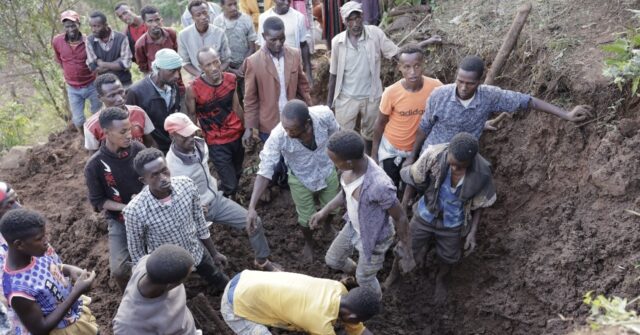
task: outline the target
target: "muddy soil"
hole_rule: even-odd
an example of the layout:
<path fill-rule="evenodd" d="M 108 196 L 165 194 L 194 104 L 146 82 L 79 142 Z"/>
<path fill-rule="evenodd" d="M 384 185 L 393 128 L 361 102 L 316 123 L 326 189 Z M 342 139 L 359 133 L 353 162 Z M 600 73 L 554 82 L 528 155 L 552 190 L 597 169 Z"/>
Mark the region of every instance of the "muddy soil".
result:
<path fill-rule="evenodd" d="M 640 219 L 626 210 L 640 210 L 640 113 L 638 101 L 610 86 L 599 74 L 602 54 L 597 47 L 630 19 L 623 8 L 637 8 L 638 1 L 615 1 L 609 7 L 593 0 L 578 2 L 552 0 L 534 2 L 534 11 L 519 43 L 497 83 L 504 87 L 531 93 L 567 107 L 577 104 L 592 104 L 595 108 L 596 120 L 580 127 L 539 112 L 523 112 L 506 121 L 500 130 L 483 136 L 481 153 L 493 163 L 498 193 L 498 203 L 484 212 L 478 234 L 478 249 L 452 271 L 448 303 L 442 306 L 432 305 L 434 264 L 432 253 L 428 254 L 425 267 L 414 272 L 384 296 L 383 312 L 367 324 L 377 334 L 565 334 L 582 325 L 588 310 L 581 302 L 582 295 L 588 291 L 631 298 L 638 295 Z M 34 148 L 19 170 L 0 171 L 0 179 L 9 181 L 17 190 L 25 205 L 43 212 L 48 217 L 50 242 L 66 262 L 97 270 L 98 276 L 92 292 L 92 308 L 105 334 L 110 334 L 109 323 L 117 308 L 120 296 L 108 273 L 107 227 L 101 215 L 93 212 L 88 203 L 82 170 L 87 157 L 74 133 L 66 132 L 50 136 L 49 143 Z M 491 60 L 516 8 L 520 2 L 450 0 L 436 3 L 433 22 L 419 31 L 427 35 L 437 32 L 451 42 L 433 51 L 427 62 L 426 73 L 446 82 L 452 82 L 454 64 L 467 53 L 477 53 Z M 298 261 L 303 239 L 297 228 L 293 204 L 287 191 L 283 191 L 271 204 L 259 206 L 273 254 L 272 258 L 288 270 L 322 277 L 339 278 L 339 274 L 324 266 L 323 253 L 330 245 L 330 237 L 318 236 L 320 248 L 312 265 Z M 230 261 L 228 275 L 252 267 L 252 255 L 244 233 L 213 225 L 215 242 Z M 200 309 L 201 316 L 219 307 L 219 296 L 207 290 L 203 282 L 195 276 L 186 283 L 191 304 L 211 304 Z M 224 334 L 213 318 L 200 318 L 201 327 L 211 334 Z M 399 78 L 392 63 L 386 63 L 382 72 L 385 86 Z M 326 78 L 325 73 L 315 85 L 315 102 L 324 102 Z M 252 186 L 252 173 L 247 173 L 241 182 L 245 205 Z M 458 27 L 446 22 L 467 10 L 466 17 Z M 383 280 L 389 271 L 391 259 L 389 254 L 385 267 L 378 277 Z M 257 162 L 254 154 L 245 163 L 248 172 Z M 324 73 L 329 66 L 319 60 L 316 69 Z M 276 329 L 275 334 L 290 334 Z"/>

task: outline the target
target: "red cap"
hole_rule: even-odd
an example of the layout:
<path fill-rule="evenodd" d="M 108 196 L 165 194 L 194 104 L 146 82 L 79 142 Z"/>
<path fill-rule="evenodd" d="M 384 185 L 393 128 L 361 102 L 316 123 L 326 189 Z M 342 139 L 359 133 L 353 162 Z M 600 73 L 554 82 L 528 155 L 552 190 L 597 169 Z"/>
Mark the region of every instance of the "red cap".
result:
<path fill-rule="evenodd" d="M 187 137 L 192 135 L 199 129 L 190 119 L 186 114 L 182 113 L 173 113 L 168 116 L 165 120 L 164 125 L 165 130 L 169 133 L 177 133 L 182 136 Z"/>
<path fill-rule="evenodd" d="M 61 14 L 61 22 L 64 22 L 64 20 L 69 20 L 80 23 L 80 17 L 78 13 L 72 10 L 67 10 L 62 13 Z"/>

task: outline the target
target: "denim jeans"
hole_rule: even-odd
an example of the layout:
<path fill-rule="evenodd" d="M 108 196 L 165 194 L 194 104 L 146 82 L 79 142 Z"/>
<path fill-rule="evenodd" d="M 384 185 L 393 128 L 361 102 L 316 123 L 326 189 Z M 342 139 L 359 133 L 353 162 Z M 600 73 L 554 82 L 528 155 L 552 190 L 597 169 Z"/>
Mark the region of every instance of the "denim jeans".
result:
<path fill-rule="evenodd" d="M 352 272 L 355 266 L 356 279 L 359 286 L 368 288 L 378 293 L 380 297 L 382 293 L 381 288 L 376 276 L 378 271 L 382 269 L 386 252 L 394 241 L 395 232 L 392 228 L 390 236 L 383 241 L 379 241 L 375 246 L 369 260 L 367 260 L 362 250 L 362 244 L 360 240 L 357 236 L 351 222 L 347 222 L 332 243 L 325 256 L 325 261 L 327 265 L 333 269 L 348 272 Z M 359 253 L 357 265 L 350 257 L 353 253 L 355 248 Z"/>
<path fill-rule="evenodd" d="M 72 121 L 75 126 L 80 127 L 84 124 L 85 120 L 84 110 L 85 106 L 85 101 L 89 99 L 91 113 L 94 114 L 102 107 L 102 104 L 98 97 L 96 89 L 92 81 L 92 83 L 84 87 L 78 88 L 73 87 L 67 84 L 66 86 L 68 98 L 72 116 Z"/>

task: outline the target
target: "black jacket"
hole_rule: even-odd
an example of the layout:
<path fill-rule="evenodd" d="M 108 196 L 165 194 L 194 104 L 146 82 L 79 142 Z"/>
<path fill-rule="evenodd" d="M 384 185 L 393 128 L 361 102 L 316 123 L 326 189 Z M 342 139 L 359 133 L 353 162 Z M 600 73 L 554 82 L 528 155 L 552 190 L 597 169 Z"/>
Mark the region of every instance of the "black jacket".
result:
<path fill-rule="evenodd" d="M 169 150 L 171 144 L 171 140 L 168 133 L 164 129 L 164 122 L 167 116 L 176 112 L 180 112 L 180 96 L 177 84 L 171 85 L 172 91 L 171 102 L 168 109 L 164 99 L 157 91 L 149 75 L 143 79 L 137 82 L 129 88 L 127 93 L 126 104 L 139 106 L 147 113 L 155 128 L 151 135 L 158 145 L 159 149 L 165 153 Z"/>

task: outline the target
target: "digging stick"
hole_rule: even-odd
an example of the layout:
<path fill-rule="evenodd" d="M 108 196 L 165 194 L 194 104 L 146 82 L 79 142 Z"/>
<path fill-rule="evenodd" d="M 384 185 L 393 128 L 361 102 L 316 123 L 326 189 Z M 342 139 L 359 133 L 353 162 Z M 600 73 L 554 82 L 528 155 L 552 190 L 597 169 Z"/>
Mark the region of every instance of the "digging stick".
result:
<path fill-rule="evenodd" d="M 519 36 L 529 14 L 532 8 L 531 3 L 526 3 L 519 8 L 512 24 L 490 68 L 485 79 L 484 84 L 491 85 L 495 82 L 495 79 L 501 71 L 509 56 L 516 44 Z M 505 117 L 502 115 L 511 115 L 503 112 L 498 118 L 488 121 L 487 124 L 496 127 Z"/>

